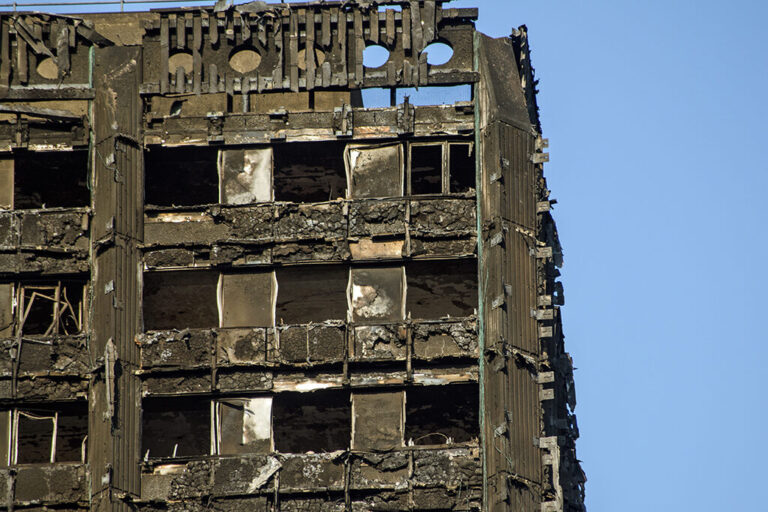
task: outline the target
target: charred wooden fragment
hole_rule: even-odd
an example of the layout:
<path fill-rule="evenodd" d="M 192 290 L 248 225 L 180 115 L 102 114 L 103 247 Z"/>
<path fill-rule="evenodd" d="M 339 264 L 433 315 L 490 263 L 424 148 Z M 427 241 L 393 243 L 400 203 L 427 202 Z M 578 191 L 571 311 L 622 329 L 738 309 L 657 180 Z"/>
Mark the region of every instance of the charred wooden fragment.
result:
<path fill-rule="evenodd" d="M 574 451 L 578 434 L 573 363 L 564 346 L 560 308 L 565 300 L 558 270 L 564 261 L 543 170 L 548 142 L 542 138 L 526 27 L 494 40 L 475 31 L 476 9 L 447 8 L 443 0 L 381 2 L 251 3 L 70 16 L 17 12 L 0 14 L 0 476 L 0 508 L 11 510 L 180 511 L 583 511 L 584 476 Z M 453 53 L 445 64 L 431 65 L 432 43 L 446 44 Z M 426 105 L 437 89 L 450 95 L 445 105 Z M 374 46 L 382 53 L 382 63 L 365 60 Z"/>

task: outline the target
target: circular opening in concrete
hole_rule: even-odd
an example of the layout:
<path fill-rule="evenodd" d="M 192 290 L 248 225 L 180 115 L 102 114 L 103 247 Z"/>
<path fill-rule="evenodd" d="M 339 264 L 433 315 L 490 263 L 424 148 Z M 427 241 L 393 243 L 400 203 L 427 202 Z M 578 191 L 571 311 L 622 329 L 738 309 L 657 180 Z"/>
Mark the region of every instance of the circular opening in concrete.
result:
<path fill-rule="evenodd" d="M 261 55 L 252 49 L 242 49 L 232 55 L 229 60 L 229 64 L 232 69 L 239 73 L 247 73 L 256 70 L 259 66 L 261 62 Z"/>
<path fill-rule="evenodd" d="M 366 47 L 363 53 L 363 63 L 366 68 L 378 68 L 384 65 L 389 60 L 390 52 L 384 47 L 380 45 L 371 45 Z"/>
<path fill-rule="evenodd" d="M 453 55 L 453 49 L 449 45 L 439 42 L 428 45 L 421 53 L 427 53 L 427 63 L 431 65 L 443 65 L 450 61 Z"/>
<path fill-rule="evenodd" d="M 44 78 L 53 80 L 58 78 L 58 67 L 52 58 L 48 57 L 39 62 L 36 69 L 38 74 L 39 75 Z"/>
<path fill-rule="evenodd" d="M 322 66 L 326 59 L 326 54 L 319 48 L 315 47 L 314 51 L 315 61 L 315 68 Z M 306 48 L 301 48 L 298 53 L 298 61 L 297 65 L 300 70 L 306 70 L 307 66 L 306 54 L 307 52 Z"/>
<path fill-rule="evenodd" d="M 193 58 L 191 53 L 183 52 L 179 52 L 170 56 L 168 60 L 168 69 L 171 74 L 175 75 L 179 67 L 183 68 L 185 74 L 191 73 L 193 69 Z"/>

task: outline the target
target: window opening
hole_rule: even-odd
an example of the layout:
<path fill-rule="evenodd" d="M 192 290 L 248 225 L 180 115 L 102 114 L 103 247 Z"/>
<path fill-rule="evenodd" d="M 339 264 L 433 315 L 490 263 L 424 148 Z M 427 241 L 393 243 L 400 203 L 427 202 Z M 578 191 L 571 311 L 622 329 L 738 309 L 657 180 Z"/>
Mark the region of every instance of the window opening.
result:
<path fill-rule="evenodd" d="M 13 158 L 4 157 L 0 157 L 0 209 L 13 209 L 15 192 L 14 187 L 14 171 L 15 163 Z"/>
<path fill-rule="evenodd" d="M 337 390 L 327 390 L 304 393 L 298 392 L 284 392 L 275 394 L 273 404 L 273 426 L 275 447 L 278 452 L 288 453 L 327 452 L 349 449 L 351 430 L 351 409 L 349 392 Z"/>
<path fill-rule="evenodd" d="M 50 80 L 56 80 L 59 76 L 59 68 L 54 59 L 50 57 L 46 57 L 39 61 L 36 68 L 37 74 L 41 77 Z"/>
<path fill-rule="evenodd" d="M 27 411 L 17 411 L 17 440 L 15 454 L 16 464 L 47 463 L 55 462 L 55 446 L 54 441 L 56 434 L 56 414 L 50 415 L 35 414 Z"/>
<path fill-rule="evenodd" d="M 182 74 L 185 75 L 192 73 L 193 69 L 193 56 L 191 52 L 175 52 L 168 58 L 168 69 L 172 76 L 178 76 L 178 68 L 182 68 Z"/>
<path fill-rule="evenodd" d="M 406 309 L 411 318 L 420 319 L 438 319 L 446 317 L 462 317 L 471 315 L 476 312 L 478 291 L 477 278 L 477 265 L 476 260 L 450 260 L 446 261 L 427 261 L 411 262 L 406 266 L 407 286 L 407 298 Z"/>
<path fill-rule="evenodd" d="M 164 457 L 183 457 L 205 455 L 209 454 L 211 450 L 210 442 L 211 420 L 211 402 L 207 399 L 195 397 L 183 398 L 145 398 L 142 403 L 142 451 L 144 459 Z"/>
<path fill-rule="evenodd" d="M 461 102 L 467 102 L 472 101 L 472 87 L 469 83 L 460 85 L 446 86 L 422 86 L 418 88 L 410 88 L 404 87 L 396 89 L 396 104 L 400 104 L 404 102 L 406 95 L 409 99 L 409 104 L 417 106 L 442 105 L 449 105 Z"/>
<path fill-rule="evenodd" d="M 372 44 L 366 47 L 363 52 L 363 64 L 366 68 L 373 69 L 380 68 L 386 64 L 390 57 L 390 52 L 384 46 Z"/>
<path fill-rule="evenodd" d="M 326 60 L 326 54 L 320 47 L 316 46 L 314 48 L 314 52 L 310 54 L 310 58 L 314 58 L 313 64 L 315 69 L 319 68 L 323 65 Z M 305 46 L 299 49 L 297 56 L 297 66 L 300 70 L 305 71 L 307 70 L 307 50 Z"/>
<path fill-rule="evenodd" d="M 261 55 L 253 49 L 249 48 L 243 48 L 233 53 L 229 59 L 229 66 L 238 73 L 242 74 L 254 71 L 258 68 L 262 60 Z"/>
<path fill-rule="evenodd" d="M 449 146 L 449 167 L 450 193 L 464 193 L 476 188 L 474 143 L 451 143 Z"/>
<path fill-rule="evenodd" d="M 275 274 L 272 270 L 267 272 L 231 273 L 222 274 L 219 282 L 218 299 L 220 306 L 220 327 L 268 327 L 274 325 L 274 304 L 276 292 Z"/>
<path fill-rule="evenodd" d="M 406 431 L 405 435 L 409 445 L 436 445 L 469 442 L 479 437 L 479 423 L 478 419 L 479 393 L 478 384 L 456 384 L 444 386 L 410 387 L 406 392 Z"/>
<path fill-rule="evenodd" d="M 328 201 L 346 197 L 346 179 L 343 153 L 345 144 L 333 142 L 317 142 L 315 143 L 287 143 L 274 145 L 274 200 L 279 201 L 288 201 L 300 203 Z"/>
<path fill-rule="evenodd" d="M 347 169 L 350 197 L 355 198 L 384 197 L 391 197 L 402 196 L 403 188 L 402 184 L 403 168 L 403 149 L 401 144 L 369 145 L 349 144 L 345 151 L 345 161 Z"/>
<path fill-rule="evenodd" d="M 219 316 L 217 304 L 217 290 L 219 273 L 210 271 L 178 271 L 174 272 L 145 272 L 143 276 L 143 321 L 145 330 L 153 330 L 193 328 L 211 328 L 219 326 Z"/>
<path fill-rule="evenodd" d="M 12 464 L 29 464 L 63 462 L 85 462 L 85 445 L 88 429 L 88 411 L 85 403 L 55 406 L 44 406 L 15 410 L 13 415 L 12 446 Z"/>
<path fill-rule="evenodd" d="M 443 177 L 443 144 L 411 144 L 410 149 L 410 195 L 436 194 L 440 194 L 443 189 L 442 183 Z"/>
<path fill-rule="evenodd" d="M 272 176 L 272 147 L 264 148 L 236 149 L 221 150 L 220 173 L 220 203 L 225 204 L 246 204 L 267 201 L 271 201 L 273 197 Z"/>
<path fill-rule="evenodd" d="M 272 451 L 272 434 L 271 427 L 272 405 L 272 397 L 259 397 L 248 399 L 233 399 L 219 400 L 216 405 L 217 419 L 217 453 L 223 455 L 230 455 L 246 453 L 266 453 Z"/>
<path fill-rule="evenodd" d="M 386 108 L 396 106 L 395 92 L 395 88 L 367 88 L 361 90 L 362 107 L 367 108 Z"/>
<path fill-rule="evenodd" d="M 388 450 L 397 449 L 403 447 L 404 425 L 404 391 L 386 391 L 384 392 L 357 392 L 352 394 L 353 424 L 353 430 L 352 450 Z"/>
<path fill-rule="evenodd" d="M 18 326 L 23 335 L 76 335 L 83 331 L 85 285 L 81 282 L 58 282 L 42 282 L 38 284 L 22 284 L 19 288 L 18 305 Z"/>
<path fill-rule="evenodd" d="M 425 47 L 422 53 L 427 53 L 427 63 L 433 66 L 439 66 L 448 63 L 451 59 L 454 53 L 453 49 L 450 45 L 440 42 L 434 42 Z"/>
<path fill-rule="evenodd" d="M 62 207 L 85 207 L 90 205 L 90 191 L 88 187 L 88 150 L 45 152 L 21 151 L 14 153 L 13 170 L 14 209 L 28 209 Z"/>
<path fill-rule="evenodd" d="M 157 147 L 145 152 L 145 201 L 147 205 L 168 206 L 187 206 L 217 203 L 219 198 L 219 179 L 217 167 L 218 153 L 217 148 L 201 147 L 181 147 L 177 148 Z"/>
<path fill-rule="evenodd" d="M 346 320 L 347 307 L 346 290 L 348 282 L 348 269 L 338 265 L 278 268 L 276 272 L 278 287 L 276 309 L 276 321 L 281 324 L 300 324 L 312 322 L 323 322 L 327 320 Z"/>

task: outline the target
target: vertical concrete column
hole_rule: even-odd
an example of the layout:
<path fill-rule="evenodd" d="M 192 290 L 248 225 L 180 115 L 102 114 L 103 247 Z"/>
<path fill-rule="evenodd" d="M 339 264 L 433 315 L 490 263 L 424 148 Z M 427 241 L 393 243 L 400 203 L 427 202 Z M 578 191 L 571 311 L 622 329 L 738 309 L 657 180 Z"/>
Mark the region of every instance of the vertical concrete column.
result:
<path fill-rule="evenodd" d="M 139 353 L 133 338 L 140 328 L 140 256 L 137 246 L 143 238 L 143 154 L 140 139 L 142 109 L 139 88 L 141 81 L 141 47 L 106 47 L 95 49 L 92 59 L 95 94 L 93 105 L 92 176 L 93 218 L 92 241 L 92 279 L 93 291 L 91 313 L 92 336 L 89 347 L 92 360 L 100 362 L 90 393 L 89 453 L 92 511 L 128 510 L 122 498 L 140 495 L 140 383 L 134 371 L 137 367 Z"/>
<path fill-rule="evenodd" d="M 525 97 L 512 48 L 506 38 L 493 39 L 483 35 L 476 35 L 476 61 L 482 78 L 476 89 L 477 120 L 476 138 L 480 162 L 479 186 L 479 272 L 482 337 L 481 385 L 483 398 L 481 416 L 484 463 L 484 509 L 489 512 L 512 510 L 531 511 L 540 509 L 542 482 L 542 456 L 538 441 L 541 435 L 540 421 L 542 416 L 537 379 L 540 354 L 536 318 L 530 314 L 537 308 L 536 271 L 536 173 L 531 157 L 536 135 L 529 116 Z"/>

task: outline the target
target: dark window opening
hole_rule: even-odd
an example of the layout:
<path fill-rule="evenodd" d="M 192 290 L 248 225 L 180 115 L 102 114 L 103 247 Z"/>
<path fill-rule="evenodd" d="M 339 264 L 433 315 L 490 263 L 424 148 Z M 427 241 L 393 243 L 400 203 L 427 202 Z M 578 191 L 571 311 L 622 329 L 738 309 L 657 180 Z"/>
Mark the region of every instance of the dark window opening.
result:
<path fill-rule="evenodd" d="M 40 287 L 24 287 L 24 300 L 25 298 L 24 310 L 21 312 L 24 318 L 23 330 L 24 334 L 31 335 L 50 333 L 53 327 L 54 319 L 54 300 L 51 296 L 53 295 L 53 290 Z"/>
<path fill-rule="evenodd" d="M 14 208 L 19 209 L 28 209 L 50 207 L 84 207 L 90 205 L 90 192 L 88 186 L 88 150 L 83 150 L 71 151 L 43 152 L 23 151 L 15 153 L 14 174 Z"/>
<path fill-rule="evenodd" d="M 159 147 L 145 152 L 145 201 L 147 205 L 170 206 L 186 206 L 215 203 L 219 202 L 218 152 L 217 148 L 197 147 L 169 148 Z"/>
<path fill-rule="evenodd" d="M 142 405 L 142 455 L 146 458 L 171 457 L 183 457 L 205 455 L 210 453 L 211 406 L 209 399 L 195 397 L 193 398 L 156 398 L 144 399 Z"/>
<path fill-rule="evenodd" d="M 18 411 L 18 434 L 16 459 L 18 464 L 41 463 L 52 462 L 54 423 L 55 418 L 52 411 Z"/>
<path fill-rule="evenodd" d="M 203 271 L 179 271 L 177 272 L 148 272 L 143 275 L 143 317 L 145 330 L 153 330 L 195 328 L 209 328 L 218 327 L 219 321 L 217 301 L 217 289 L 219 274 L 215 272 Z"/>
<path fill-rule="evenodd" d="M 442 191 L 442 145 L 411 145 L 410 173 L 410 190 L 412 195 L 429 194 L 440 194 Z"/>
<path fill-rule="evenodd" d="M 475 156 L 472 144 L 450 144 L 449 148 L 450 176 L 450 193 L 463 193 L 476 188 L 475 181 Z"/>
<path fill-rule="evenodd" d="M 439 319 L 447 316 L 460 317 L 472 315 L 477 307 L 478 286 L 477 281 L 477 265 L 476 260 L 449 260 L 447 261 L 430 261 L 412 262 L 406 266 L 407 291 L 406 308 L 412 318 L 417 319 Z"/>
<path fill-rule="evenodd" d="M 348 449 L 351 435 L 351 414 L 350 395 L 347 391 L 317 391 L 309 393 L 296 393 L 288 392 L 275 394 L 273 405 L 273 429 L 275 446 L 277 451 L 285 453 L 327 452 Z"/>
<path fill-rule="evenodd" d="M 274 145 L 274 201 L 309 202 L 321 202 L 346 197 L 346 174 L 343 156 L 344 143 L 320 142 L 316 143 L 291 143 Z"/>
<path fill-rule="evenodd" d="M 55 462 L 85 462 L 82 460 L 83 450 L 83 445 L 88 432 L 88 412 L 86 403 L 83 403 L 61 410 L 58 415 Z"/>
<path fill-rule="evenodd" d="M 84 315 L 83 299 L 85 281 L 71 281 L 69 282 L 45 282 L 22 285 L 22 292 L 21 302 L 19 310 L 21 330 L 24 335 L 73 335 L 82 332 Z"/>
<path fill-rule="evenodd" d="M 410 388 L 406 392 L 406 439 L 416 445 L 430 445 L 468 442 L 479 437 L 479 423 L 478 419 L 479 393 L 478 384 L 459 384 L 435 387 Z"/>
<path fill-rule="evenodd" d="M 346 292 L 348 281 L 348 269 L 341 266 L 317 266 L 307 267 L 280 268 L 276 271 L 278 287 L 278 294 L 276 308 L 276 323 L 293 324 L 316 322 L 322 322 L 326 320 L 346 320 L 347 308 L 347 299 Z"/>
<path fill-rule="evenodd" d="M 88 412 L 86 403 L 77 403 L 58 406 L 19 410 L 17 414 L 18 420 L 17 431 L 16 460 L 18 464 L 61 462 L 83 462 L 84 444 L 88 430 Z M 55 431 L 55 446 L 53 441 Z"/>

